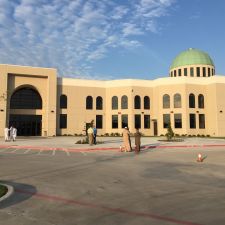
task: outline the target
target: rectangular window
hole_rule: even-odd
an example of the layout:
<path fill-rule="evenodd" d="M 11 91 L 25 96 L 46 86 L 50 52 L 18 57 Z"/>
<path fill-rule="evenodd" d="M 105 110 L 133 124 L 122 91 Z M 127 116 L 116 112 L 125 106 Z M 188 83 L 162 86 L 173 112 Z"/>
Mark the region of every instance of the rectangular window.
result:
<path fill-rule="evenodd" d="M 176 70 L 174 70 L 174 77 L 176 77 Z"/>
<path fill-rule="evenodd" d="M 118 127 L 118 115 L 112 115 L 112 129 L 117 129 Z"/>
<path fill-rule="evenodd" d="M 182 128 L 182 114 L 174 114 L 174 127 L 177 128 Z"/>
<path fill-rule="evenodd" d="M 203 114 L 199 114 L 199 128 L 201 129 L 205 129 L 205 115 Z"/>
<path fill-rule="evenodd" d="M 208 77 L 210 77 L 210 68 L 208 68 Z"/>
<path fill-rule="evenodd" d="M 197 76 L 198 77 L 200 77 L 200 67 L 198 67 L 196 68 Z"/>
<path fill-rule="evenodd" d="M 212 72 L 211 74 L 213 77 L 214 73 L 214 69 L 212 69 Z"/>
<path fill-rule="evenodd" d="M 203 77 L 206 77 L 206 69 L 207 68 L 203 67 Z"/>
<path fill-rule="evenodd" d="M 145 129 L 149 129 L 150 127 L 150 115 L 144 115 L 144 127 Z"/>
<path fill-rule="evenodd" d="M 102 129 L 103 125 L 103 116 L 101 115 L 96 115 L 96 128 L 98 129 Z"/>
<path fill-rule="evenodd" d="M 190 127 L 191 129 L 195 129 L 196 127 L 196 115 L 195 114 L 191 114 L 189 115 L 190 123 Z"/>
<path fill-rule="evenodd" d="M 67 114 L 60 114 L 60 129 L 67 128 Z"/>
<path fill-rule="evenodd" d="M 141 115 L 136 114 L 135 117 L 135 128 L 141 128 Z"/>
<path fill-rule="evenodd" d="M 168 127 L 170 123 L 170 114 L 163 114 L 163 128 L 168 128 Z"/>
<path fill-rule="evenodd" d="M 190 76 L 193 77 L 194 75 L 194 68 L 192 66 L 190 69 Z"/>
<path fill-rule="evenodd" d="M 178 75 L 181 76 L 181 69 L 178 69 Z"/>
<path fill-rule="evenodd" d="M 171 77 L 173 77 L 173 71 L 171 71 Z"/>
<path fill-rule="evenodd" d="M 121 119 L 122 123 L 122 128 L 128 127 L 128 116 L 129 115 L 125 114 L 123 115 L 122 116 L 122 121 Z"/>
<path fill-rule="evenodd" d="M 187 68 L 184 68 L 184 76 L 187 76 Z"/>

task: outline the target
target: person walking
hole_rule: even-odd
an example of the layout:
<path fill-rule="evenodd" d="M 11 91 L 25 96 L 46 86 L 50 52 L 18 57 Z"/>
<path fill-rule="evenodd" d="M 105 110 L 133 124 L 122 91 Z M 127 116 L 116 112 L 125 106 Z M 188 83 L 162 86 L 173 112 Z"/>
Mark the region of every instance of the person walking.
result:
<path fill-rule="evenodd" d="M 7 126 L 5 129 L 4 127 L 4 131 L 5 141 L 9 141 L 9 130 Z"/>
<path fill-rule="evenodd" d="M 13 140 L 13 127 L 12 125 L 9 129 L 9 139 L 10 141 Z"/>
<path fill-rule="evenodd" d="M 140 151 L 141 143 L 141 133 L 140 133 L 138 128 L 137 127 L 135 134 L 134 132 L 135 142 L 135 152 L 137 155 Z"/>
<path fill-rule="evenodd" d="M 130 135 L 129 128 L 127 127 L 125 127 L 122 134 L 123 136 L 123 141 L 124 151 L 127 152 L 131 152 L 132 150 L 131 146 Z"/>
<path fill-rule="evenodd" d="M 93 145 L 94 136 L 93 132 L 93 128 L 91 127 L 89 127 L 87 131 L 88 135 L 88 137 L 89 145 Z"/>
<path fill-rule="evenodd" d="M 12 137 L 13 141 L 16 141 L 17 133 L 17 129 L 14 127 L 13 126 L 12 133 Z"/>
<path fill-rule="evenodd" d="M 97 133 L 97 128 L 95 127 L 93 127 L 93 140 L 95 145 L 96 145 L 96 141 Z"/>

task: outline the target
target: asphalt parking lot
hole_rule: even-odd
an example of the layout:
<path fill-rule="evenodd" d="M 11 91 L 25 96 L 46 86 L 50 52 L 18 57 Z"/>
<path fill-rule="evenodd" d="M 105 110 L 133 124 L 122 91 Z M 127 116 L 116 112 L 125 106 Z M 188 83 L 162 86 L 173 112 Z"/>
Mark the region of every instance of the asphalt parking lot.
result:
<path fill-rule="evenodd" d="M 9 225 L 110 225 L 124 224 L 129 225 L 170 225 L 174 224 L 193 225 L 223 225 L 225 221 L 224 211 L 225 207 L 225 152 L 224 141 L 220 141 L 217 147 L 213 142 L 214 147 L 201 147 L 206 141 L 201 142 L 200 147 L 195 147 L 193 140 L 188 148 L 180 145 L 163 148 L 144 148 L 138 156 L 133 153 L 120 153 L 116 147 L 120 146 L 120 141 L 114 143 L 114 148 L 110 143 L 107 151 L 107 145 L 95 151 L 88 151 L 89 146 L 77 151 L 64 147 L 56 149 L 53 145 L 49 149 L 41 148 L 24 147 L 17 142 L 16 145 L 0 146 L 0 181 L 15 187 L 15 193 L 8 199 L 0 203 L 0 224 Z M 198 151 L 206 158 L 203 163 L 196 163 Z M 145 142 L 146 146 L 148 142 L 146 138 Z"/>

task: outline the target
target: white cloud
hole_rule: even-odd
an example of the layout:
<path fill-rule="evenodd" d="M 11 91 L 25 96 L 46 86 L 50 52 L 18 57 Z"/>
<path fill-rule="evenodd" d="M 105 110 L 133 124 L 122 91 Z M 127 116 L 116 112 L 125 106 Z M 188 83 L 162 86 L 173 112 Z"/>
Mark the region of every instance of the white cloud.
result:
<path fill-rule="evenodd" d="M 141 28 L 139 28 L 135 25 L 137 24 L 129 23 L 124 23 L 123 26 L 124 26 L 123 31 L 124 36 L 137 35 L 139 35 L 144 34 L 144 33 Z"/>
<path fill-rule="evenodd" d="M 122 4 L 116 3 L 112 0 L 91 0 L 87 1 L 83 0 L 20 0 L 14 1 L 0 0 L 0 63 L 6 63 L 36 66 L 53 67 L 58 68 L 60 74 L 66 76 L 89 76 L 92 62 L 105 57 L 111 48 L 136 48 L 142 45 L 137 36 L 144 35 L 148 32 L 152 32 L 156 33 L 158 30 L 158 18 L 166 15 L 168 9 L 175 0 L 140 0 L 126 1 Z"/>

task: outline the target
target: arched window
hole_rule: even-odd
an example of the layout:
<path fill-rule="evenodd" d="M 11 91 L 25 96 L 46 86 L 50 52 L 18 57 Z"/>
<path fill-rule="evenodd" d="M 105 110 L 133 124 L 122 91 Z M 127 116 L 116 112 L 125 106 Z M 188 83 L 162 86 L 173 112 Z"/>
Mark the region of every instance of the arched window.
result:
<path fill-rule="evenodd" d="M 93 100 L 92 96 L 87 96 L 86 101 L 86 109 L 93 109 Z"/>
<path fill-rule="evenodd" d="M 140 96 L 136 95 L 134 99 L 134 108 L 137 109 L 141 109 L 141 100 Z"/>
<path fill-rule="evenodd" d="M 122 95 L 121 102 L 121 109 L 128 109 L 128 97 L 124 95 L 123 97 Z"/>
<path fill-rule="evenodd" d="M 181 95 L 177 93 L 177 94 L 174 95 L 174 108 L 181 108 Z"/>
<path fill-rule="evenodd" d="M 195 108 L 195 95 L 191 93 L 189 96 L 189 108 Z"/>
<path fill-rule="evenodd" d="M 204 108 L 204 96 L 201 94 L 199 94 L 198 97 L 198 108 Z"/>
<path fill-rule="evenodd" d="M 144 109 L 150 109 L 150 98 L 147 96 L 145 96 L 144 99 Z"/>
<path fill-rule="evenodd" d="M 102 110 L 103 108 L 103 100 L 101 96 L 98 96 L 96 99 L 96 109 L 98 110 Z"/>
<path fill-rule="evenodd" d="M 112 109 L 118 109 L 118 97 L 117 96 L 113 96 L 112 99 Z"/>
<path fill-rule="evenodd" d="M 64 108 L 66 109 L 67 107 L 67 96 L 65 95 L 61 95 L 60 98 L 60 107 L 61 109 Z"/>
<path fill-rule="evenodd" d="M 166 95 L 163 95 L 163 108 L 170 108 L 170 96 L 168 94 L 164 94 Z"/>
<path fill-rule="evenodd" d="M 21 88 L 15 91 L 11 97 L 10 102 L 10 108 L 13 109 L 42 109 L 42 100 L 40 95 L 35 89 L 28 87 L 23 87 L 25 88 Z"/>

